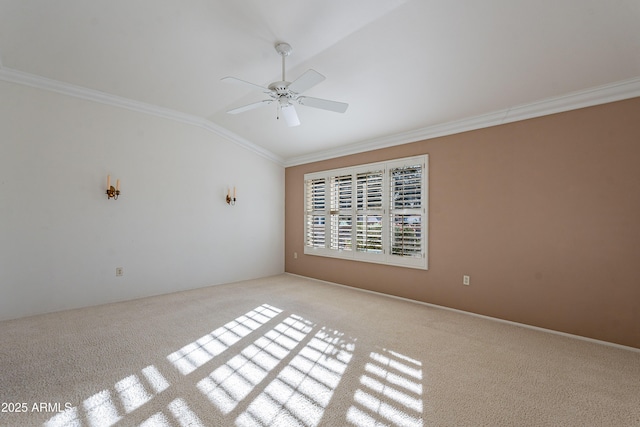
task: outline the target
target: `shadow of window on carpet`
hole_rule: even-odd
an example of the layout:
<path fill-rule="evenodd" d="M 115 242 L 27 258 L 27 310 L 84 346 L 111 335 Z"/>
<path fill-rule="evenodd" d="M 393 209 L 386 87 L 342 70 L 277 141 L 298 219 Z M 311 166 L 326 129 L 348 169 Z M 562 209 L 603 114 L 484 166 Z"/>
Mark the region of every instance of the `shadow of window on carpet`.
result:
<path fill-rule="evenodd" d="M 360 377 L 360 386 L 354 394 L 354 402 L 347 412 L 347 420 L 350 425 L 361 427 L 383 425 L 392 425 L 412 427 L 418 427 L 423 425 L 422 416 L 423 411 L 422 366 L 421 362 L 396 352 L 385 349 L 370 353 L 369 359 L 364 368 L 365 373 Z"/>
<path fill-rule="evenodd" d="M 65 427 L 130 425 L 171 427 L 176 426 L 205 427 L 213 422 L 242 427 L 279 425 L 313 427 L 319 425 L 355 354 L 357 339 L 341 331 L 315 323 L 298 315 L 267 304 L 263 304 L 166 356 L 167 369 L 176 371 L 165 375 L 153 364 L 116 382 L 113 386 L 93 394 L 79 404 L 53 416 L 44 425 L 48 427 Z M 423 398 L 421 361 L 382 347 L 360 349 L 358 365 L 350 368 L 351 382 L 341 390 L 348 393 L 341 413 L 332 413 L 330 417 L 356 427 L 387 425 L 410 427 L 422 426 Z M 353 394 L 351 406 L 348 397 Z"/>

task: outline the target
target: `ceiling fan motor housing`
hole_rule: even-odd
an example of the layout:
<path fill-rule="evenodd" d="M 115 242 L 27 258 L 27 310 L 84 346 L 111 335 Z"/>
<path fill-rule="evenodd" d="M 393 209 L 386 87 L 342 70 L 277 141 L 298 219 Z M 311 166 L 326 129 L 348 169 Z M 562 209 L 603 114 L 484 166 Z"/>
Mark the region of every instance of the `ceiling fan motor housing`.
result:
<path fill-rule="evenodd" d="M 293 98 L 293 93 L 289 92 L 289 88 L 290 82 L 278 81 L 280 82 L 274 82 L 269 85 L 269 89 L 275 92 L 278 96 L 278 97 L 282 97 Z"/>

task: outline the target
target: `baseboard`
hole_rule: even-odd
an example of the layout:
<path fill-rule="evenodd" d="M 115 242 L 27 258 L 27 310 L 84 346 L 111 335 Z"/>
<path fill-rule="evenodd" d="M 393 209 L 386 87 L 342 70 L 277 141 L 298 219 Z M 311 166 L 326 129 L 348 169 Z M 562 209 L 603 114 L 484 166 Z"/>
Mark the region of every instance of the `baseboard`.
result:
<path fill-rule="evenodd" d="M 640 348 L 632 347 L 601 340 L 586 337 L 554 330 L 493 317 L 465 311 L 444 306 L 383 293 L 332 282 L 305 276 L 287 272 L 285 274 L 302 278 L 330 285 L 373 294 L 381 296 L 441 309 L 468 315 L 484 319 L 511 325 L 570 338 L 629 351 L 640 353 Z"/>

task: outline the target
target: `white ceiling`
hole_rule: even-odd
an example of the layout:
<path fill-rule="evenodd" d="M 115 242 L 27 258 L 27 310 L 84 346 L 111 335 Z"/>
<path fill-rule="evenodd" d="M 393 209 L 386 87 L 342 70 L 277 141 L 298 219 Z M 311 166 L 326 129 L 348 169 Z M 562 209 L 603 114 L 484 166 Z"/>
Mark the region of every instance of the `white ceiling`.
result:
<path fill-rule="evenodd" d="M 211 121 L 213 126 L 242 141 L 253 143 L 288 164 L 318 153 L 337 153 L 373 140 L 379 140 L 457 122 L 619 82 L 640 80 L 640 0 L 333 0 L 313 1 L 291 0 L 135 0 L 0 0 L 0 66 L 3 70 L 42 77 Z M 219 81 L 229 75 L 264 86 L 281 78 L 281 59 L 273 47 L 278 41 L 292 44 L 293 54 L 287 58 L 287 80 L 291 81 L 311 67 L 328 78 L 308 91 L 305 95 L 350 103 L 345 115 L 298 105 L 301 126 L 290 128 L 276 118 L 275 104 L 236 115 L 226 114 L 226 110 L 263 99 L 262 93 Z"/>

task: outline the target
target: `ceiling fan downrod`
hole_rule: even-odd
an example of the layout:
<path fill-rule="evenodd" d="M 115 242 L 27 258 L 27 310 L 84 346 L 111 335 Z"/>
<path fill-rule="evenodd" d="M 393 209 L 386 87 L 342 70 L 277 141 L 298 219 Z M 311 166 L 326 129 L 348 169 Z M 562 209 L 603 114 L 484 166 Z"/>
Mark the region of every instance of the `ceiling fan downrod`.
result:
<path fill-rule="evenodd" d="M 286 81 L 285 78 L 285 58 L 290 55 L 292 51 L 292 47 L 287 43 L 278 43 L 275 47 L 276 51 L 281 55 L 282 59 L 282 81 Z"/>

